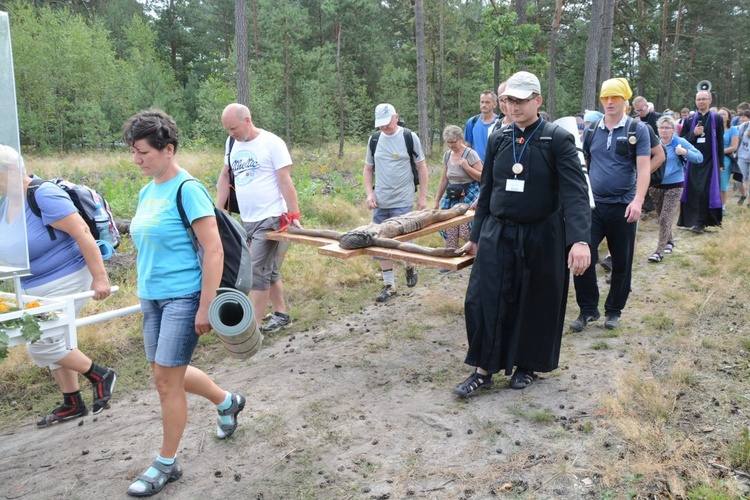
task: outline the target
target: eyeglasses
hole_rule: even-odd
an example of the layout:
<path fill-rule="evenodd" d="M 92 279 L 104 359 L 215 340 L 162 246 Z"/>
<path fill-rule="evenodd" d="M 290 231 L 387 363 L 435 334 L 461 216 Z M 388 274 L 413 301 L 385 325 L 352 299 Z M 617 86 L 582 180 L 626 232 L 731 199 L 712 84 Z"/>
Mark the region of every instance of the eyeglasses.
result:
<path fill-rule="evenodd" d="M 607 103 L 608 101 L 613 103 L 617 103 L 622 102 L 626 99 L 620 96 L 608 96 L 606 97 L 600 97 L 600 101 L 603 103 Z"/>
<path fill-rule="evenodd" d="M 668 126 L 660 126 L 659 125 L 658 130 L 674 130 L 674 127 Z"/>
<path fill-rule="evenodd" d="M 505 104 L 507 102 L 507 98 L 503 97 L 501 97 L 500 99 L 499 97 L 499 102 L 503 104 Z"/>
<path fill-rule="evenodd" d="M 532 96 L 526 99 L 518 99 L 511 97 L 507 97 L 506 99 L 506 103 L 510 105 L 522 106 L 534 100 L 536 97 L 532 95 Z"/>
<path fill-rule="evenodd" d="M 460 140 L 446 140 L 446 144 L 448 145 L 452 145 L 456 144 L 460 142 Z"/>

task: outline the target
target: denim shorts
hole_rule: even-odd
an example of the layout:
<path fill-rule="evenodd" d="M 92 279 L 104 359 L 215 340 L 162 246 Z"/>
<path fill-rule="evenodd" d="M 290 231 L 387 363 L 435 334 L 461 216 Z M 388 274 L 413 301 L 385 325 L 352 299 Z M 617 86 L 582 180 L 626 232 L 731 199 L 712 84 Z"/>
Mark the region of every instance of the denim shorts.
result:
<path fill-rule="evenodd" d="M 189 364 L 194 350 L 200 337 L 195 331 L 195 317 L 200 303 L 200 291 L 179 297 L 159 300 L 151 300 L 141 299 L 141 306 L 143 317 L 143 332 L 145 352 L 147 361 L 166 367 L 184 366 Z"/>

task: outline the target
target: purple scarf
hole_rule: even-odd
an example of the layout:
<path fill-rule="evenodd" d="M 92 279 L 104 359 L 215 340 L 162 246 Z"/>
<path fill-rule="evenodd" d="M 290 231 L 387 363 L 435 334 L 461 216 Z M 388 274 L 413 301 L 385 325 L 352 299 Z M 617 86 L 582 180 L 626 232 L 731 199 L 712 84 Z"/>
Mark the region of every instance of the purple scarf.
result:
<path fill-rule="evenodd" d="M 709 194 L 709 209 L 718 209 L 722 208 L 720 193 L 719 180 L 718 152 L 714 113 L 709 110 L 704 126 L 710 123 L 711 135 L 712 159 L 712 170 L 710 179 Z M 689 173 L 692 162 L 686 162 L 685 177 L 683 183 L 683 191 L 680 202 L 687 203 L 687 188 L 689 180 Z M 694 116 L 690 125 L 690 131 L 693 132 L 698 122 L 698 117 Z"/>

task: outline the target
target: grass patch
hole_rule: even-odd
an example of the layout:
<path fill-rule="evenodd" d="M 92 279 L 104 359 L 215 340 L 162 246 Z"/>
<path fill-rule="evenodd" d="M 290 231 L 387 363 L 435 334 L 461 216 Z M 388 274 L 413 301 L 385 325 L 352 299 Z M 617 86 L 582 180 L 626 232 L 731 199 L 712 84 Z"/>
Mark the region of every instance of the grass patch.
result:
<path fill-rule="evenodd" d="M 519 406 L 513 405 L 508 408 L 508 412 L 514 416 L 534 423 L 545 424 L 551 423 L 555 421 L 555 416 L 553 412 L 549 410 L 541 410 L 525 408 Z"/>
<path fill-rule="evenodd" d="M 596 350 L 606 350 L 611 349 L 611 346 L 605 341 L 599 341 L 591 345 L 591 349 Z"/>

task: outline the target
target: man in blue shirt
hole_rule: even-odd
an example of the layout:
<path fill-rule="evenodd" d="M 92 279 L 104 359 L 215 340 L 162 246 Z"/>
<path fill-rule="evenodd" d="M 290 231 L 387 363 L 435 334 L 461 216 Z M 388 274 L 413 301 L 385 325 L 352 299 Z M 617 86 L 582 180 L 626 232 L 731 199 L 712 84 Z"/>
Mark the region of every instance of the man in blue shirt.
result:
<path fill-rule="evenodd" d="M 596 206 L 592 213 L 590 245 L 593 263 L 597 261 L 597 248 L 605 237 L 612 259 L 612 274 L 610 290 L 605 303 L 605 328 L 614 329 L 620 326 L 620 316 L 630 292 L 632 266 L 636 229 L 650 181 L 650 155 L 651 151 L 648 126 L 640 121 L 636 124 L 635 135 L 629 135 L 631 120 L 625 113 L 632 92 L 626 78 L 615 78 L 603 82 L 600 97 L 604 110 L 604 117 L 596 127 L 593 123 L 584 132 L 583 140 L 586 145 L 588 134 L 593 134 L 587 151 L 590 180 Z M 599 318 L 599 292 L 595 268 L 592 264 L 582 275 L 574 278 L 577 302 L 580 308 L 580 316 L 569 326 L 572 330 L 581 332 L 589 322 Z"/>
<path fill-rule="evenodd" d="M 498 116 L 493 112 L 497 104 L 497 96 L 491 90 L 485 90 L 480 96 L 480 109 L 481 113 L 472 117 L 467 121 L 464 134 L 464 139 L 467 145 L 476 151 L 482 161 L 484 161 L 488 138 L 488 132 L 490 127 L 494 124 Z"/>

